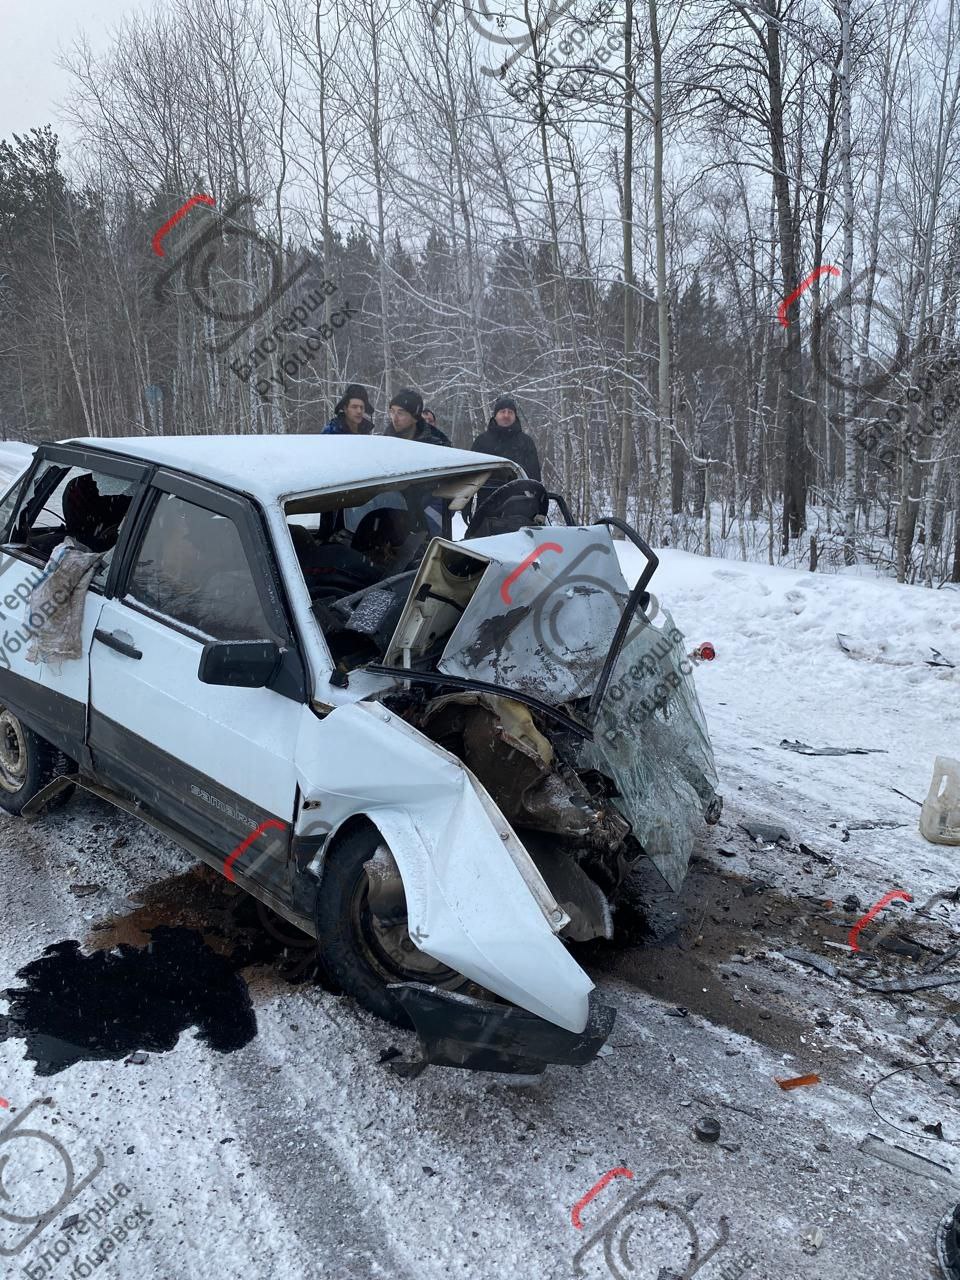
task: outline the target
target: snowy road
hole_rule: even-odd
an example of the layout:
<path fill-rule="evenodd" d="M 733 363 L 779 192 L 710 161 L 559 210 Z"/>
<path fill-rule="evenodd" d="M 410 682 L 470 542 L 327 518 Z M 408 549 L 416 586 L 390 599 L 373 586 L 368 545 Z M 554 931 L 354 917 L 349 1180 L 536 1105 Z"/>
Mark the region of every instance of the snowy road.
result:
<path fill-rule="evenodd" d="M 579 1071 L 554 1068 L 531 1084 L 434 1068 L 408 1081 L 378 1061 L 381 1051 L 410 1040 L 313 983 L 288 983 L 275 956 L 213 977 L 204 1040 L 176 1025 L 168 999 L 109 947 L 147 943 L 146 928 L 196 928 L 225 956 L 249 937 L 229 917 L 223 885 L 145 827 L 86 796 L 33 824 L 2 818 L 0 987 L 22 988 L 16 973 L 52 944 L 81 940 L 85 956 L 64 954 L 77 981 L 27 1044 L 16 1026 L 0 1044 L 0 1239 L 6 1274 L 31 1277 L 362 1278 L 600 1277 L 792 1280 L 924 1280 L 938 1276 L 932 1244 L 938 1219 L 960 1199 L 960 1111 L 954 1086 L 926 1067 L 890 1075 L 908 1064 L 958 1059 L 953 1023 L 939 1025 L 957 987 L 883 996 L 783 957 L 797 947 L 858 976 L 912 977 L 960 937 L 960 907 L 949 896 L 960 882 L 960 850 L 928 844 L 918 835 L 916 800 L 924 798 L 936 753 L 960 755 L 960 598 L 862 578 L 807 574 L 665 553 L 656 585 L 690 641 L 712 640 L 719 658 L 697 672 L 727 800 L 722 826 L 708 833 L 679 900 L 639 885 L 655 935 L 640 939 L 634 912 L 617 948 L 583 947 L 577 955 L 619 1013 L 609 1054 Z M 15 1139 L 17 1115 L 39 1098 L 28 1122 L 64 1143 L 79 1181 L 102 1159 L 102 1170 L 21 1250 L 31 1226 L 9 1220 L 39 1214 L 35 1144 Z M 172 1027 L 169 1047 L 127 1064 L 136 1036 L 111 1060 L 52 1041 L 98 992 L 108 1041 L 120 1045 L 131 1028 Z M 892 888 L 911 893 L 865 930 L 860 956 L 845 949 L 850 925 Z M 742 818 L 775 821 L 789 828 L 791 846 L 757 847 L 737 825 Z M 780 739 L 882 750 L 885 754 L 807 757 L 779 748 Z M 228 1052 L 213 1045 L 248 1014 L 246 984 L 256 1033 Z M 865 947 L 891 917 L 902 922 L 900 952 Z M 583 1206 L 579 1231 L 571 1211 L 608 1170 L 626 1169 Z M 701 1143 L 692 1131 L 704 1114 L 721 1121 L 719 1143 Z M 822 1083 L 783 1092 L 775 1080 L 815 1072 Z M 927 667 L 931 646 L 955 658 L 958 669 Z M 46 1076 L 36 1064 L 72 1055 L 81 1059 Z M 180 946 L 184 935 L 160 933 L 153 946 Z M 857 830 L 872 820 L 900 825 Z"/>

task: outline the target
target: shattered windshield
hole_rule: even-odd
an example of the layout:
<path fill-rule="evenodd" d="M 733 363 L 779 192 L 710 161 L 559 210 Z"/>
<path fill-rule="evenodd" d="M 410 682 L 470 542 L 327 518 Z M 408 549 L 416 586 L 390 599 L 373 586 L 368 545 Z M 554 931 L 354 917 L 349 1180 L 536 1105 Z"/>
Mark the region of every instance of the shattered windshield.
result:
<path fill-rule="evenodd" d="M 684 638 L 667 611 L 660 629 L 640 616 L 616 660 L 595 721 L 593 742 L 583 744 L 582 766 L 596 768 L 614 778 L 619 792 L 613 803 L 632 824 L 635 836 L 673 889 L 678 890 L 686 872 L 693 841 L 704 819 L 713 820 L 719 813 L 718 782 L 710 740 L 684 646 Z"/>

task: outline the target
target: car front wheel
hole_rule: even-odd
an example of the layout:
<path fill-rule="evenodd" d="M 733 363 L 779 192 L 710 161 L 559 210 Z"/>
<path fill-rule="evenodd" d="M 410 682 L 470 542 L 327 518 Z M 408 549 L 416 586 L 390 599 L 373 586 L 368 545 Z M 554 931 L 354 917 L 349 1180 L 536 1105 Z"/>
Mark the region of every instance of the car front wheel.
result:
<path fill-rule="evenodd" d="M 408 931 L 404 904 L 385 916 L 377 914 L 367 866 L 384 846 L 379 833 L 373 828 L 357 828 L 340 839 L 327 857 L 316 905 L 317 943 L 322 966 L 343 992 L 355 998 L 367 1010 L 397 1026 L 409 1027 L 411 1022 L 387 987 L 389 983 L 418 982 L 450 990 L 474 993 L 478 990 L 467 978 L 430 957 L 415 945 Z"/>
<path fill-rule="evenodd" d="M 26 804 L 56 776 L 70 772 L 70 763 L 67 757 L 25 725 L 8 707 L 0 705 L 0 809 L 18 816 Z M 50 801 L 51 805 L 58 805 L 66 802 L 72 792 L 72 787 L 63 790 Z"/>

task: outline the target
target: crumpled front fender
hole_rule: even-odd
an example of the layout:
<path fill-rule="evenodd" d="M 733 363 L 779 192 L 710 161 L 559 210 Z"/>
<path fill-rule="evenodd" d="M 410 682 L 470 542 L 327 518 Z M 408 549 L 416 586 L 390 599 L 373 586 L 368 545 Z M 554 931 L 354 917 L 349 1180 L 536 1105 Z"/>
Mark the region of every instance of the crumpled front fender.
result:
<path fill-rule="evenodd" d="M 422 951 L 511 1002 L 572 1032 L 583 1032 L 589 1016 L 588 995 L 594 985 L 552 931 L 567 922 L 530 857 L 487 792 L 464 764 L 377 703 L 356 703 L 337 708 L 320 721 L 305 709 L 296 754 L 301 790 L 310 801 L 319 801 L 324 820 L 335 830 L 350 817 L 363 814 L 378 828 L 394 857 L 404 882 L 410 936 Z"/>

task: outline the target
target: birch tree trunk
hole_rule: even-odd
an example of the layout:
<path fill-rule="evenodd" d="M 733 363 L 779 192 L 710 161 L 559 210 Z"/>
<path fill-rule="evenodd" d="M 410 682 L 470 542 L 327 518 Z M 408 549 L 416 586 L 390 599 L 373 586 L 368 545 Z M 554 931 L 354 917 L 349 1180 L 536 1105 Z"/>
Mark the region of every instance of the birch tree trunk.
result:
<path fill-rule="evenodd" d="M 843 294 L 841 313 L 841 379 L 843 386 L 844 462 L 844 530 L 843 551 L 845 564 L 850 565 L 856 563 L 855 534 L 857 499 L 857 460 L 855 436 L 857 425 L 854 419 L 853 352 L 854 343 L 852 290 L 846 289 Z M 841 67 L 840 72 L 840 159 L 843 193 L 843 256 L 842 279 L 848 283 L 852 278 L 854 251 L 854 206 L 851 119 L 851 0 L 835 0 L 840 18 Z"/>
<path fill-rule="evenodd" d="M 616 480 L 615 513 L 622 520 L 626 520 L 627 500 L 633 468 L 634 450 L 633 433 L 635 310 L 635 283 L 633 254 L 634 218 L 633 176 L 635 71 L 633 64 L 633 0 L 625 0 L 624 41 L 624 85 L 623 108 L 624 135 L 621 210 L 623 277 L 623 399 L 620 438 L 620 463 Z"/>
<path fill-rule="evenodd" d="M 651 524 L 658 518 L 664 465 L 664 442 L 671 438 L 671 376 L 669 299 L 667 287 L 666 240 L 663 194 L 663 170 L 664 150 L 663 127 L 662 52 L 657 10 L 657 0 L 648 0 L 651 43 L 653 116 L 652 120 L 654 152 L 653 175 L 653 195 L 656 248 L 658 357 L 658 384 L 655 444 L 656 472 L 652 479 Z"/>

